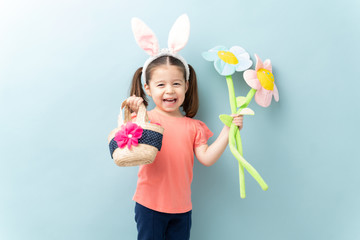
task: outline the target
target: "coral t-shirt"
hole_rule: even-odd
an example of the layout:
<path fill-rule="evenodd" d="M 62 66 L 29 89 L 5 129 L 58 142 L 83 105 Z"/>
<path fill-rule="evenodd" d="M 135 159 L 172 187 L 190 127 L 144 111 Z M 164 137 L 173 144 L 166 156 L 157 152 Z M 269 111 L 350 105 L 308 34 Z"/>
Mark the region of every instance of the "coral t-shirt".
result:
<path fill-rule="evenodd" d="M 146 207 L 156 211 L 167 213 L 183 213 L 192 210 L 191 195 L 191 183 L 193 178 L 194 148 L 206 144 L 208 140 L 213 134 L 204 123 L 199 120 L 186 117 L 175 117 L 167 116 L 157 112 L 156 109 L 148 112 L 149 119 L 154 123 L 159 123 L 164 129 L 162 146 L 153 163 L 140 166 L 138 174 L 138 179 L 136 191 L 133 200 Z"/>

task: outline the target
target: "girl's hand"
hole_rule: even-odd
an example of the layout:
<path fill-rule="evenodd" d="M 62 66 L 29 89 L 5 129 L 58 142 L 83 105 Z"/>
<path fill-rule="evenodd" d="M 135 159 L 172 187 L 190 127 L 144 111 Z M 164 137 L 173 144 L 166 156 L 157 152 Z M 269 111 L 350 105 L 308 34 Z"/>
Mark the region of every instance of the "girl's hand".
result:
<path fill-rule="evenodd" d="M 137 113 L 141 104 L 143 103 L 143 98 L 139 97 L 137 97 L 134 95 L 126 99 L 127 103 L 127 104 L 133 112 Z"/>
<path fill-rule="evenodd" d="M 232 124 L 233 122 L 237 127 L 238 125 L 239 129 L 240 131 L 243 127 L 243 115 L 237 114 L 233 114 L 231 115 L 233 118 Z"/>

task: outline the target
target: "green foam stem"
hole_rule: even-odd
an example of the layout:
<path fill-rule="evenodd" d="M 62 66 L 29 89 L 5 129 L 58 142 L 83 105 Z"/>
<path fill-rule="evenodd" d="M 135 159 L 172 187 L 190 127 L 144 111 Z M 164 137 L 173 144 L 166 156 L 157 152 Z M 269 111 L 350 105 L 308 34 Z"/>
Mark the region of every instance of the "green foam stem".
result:
<path fill-rule="evenodd" d="M 265 182 L 260 175 L 253 166 L 244 159 L 237 150 L 237 149 L 235 146 L 235 138 L 233 134 L 231 137 L 231 141 L 229 145 L 230 145 L 230 149 L 233 154 L 238 161 L 250 174 L 259 184 L 264 191 L 268 190 L 268 186 Z M 236 125 L 232 125 L 231 128 L 235 129 L 236 127 Z"/>
<path fill-rule="evenodd" d="M 236 113 L 237 107 L 237 102 L 235 94 L 235 91 L 233 83 L 232 76 L 226 76 L 226 79 L 228 87 L 230 105 L 232 114 Z M 239 179 L 240 191 L 240 195 L 241 199 L 246 197 L 245 188 L 245 179 L 243 166 L 242 166 L 240 160 L 239 163 Z M 229 135 L 229 143 L 231 142 L 232 147 L 230 147 L 230 149 L 235 147 L 235 145 L 242 150 L 241 140 L 240 143 L 231 137 L 236 135 L 236 129 L 239 130 L 237 129 L 239 128 L 235 128 L 234 124 L 231 124 Z"/>
<path fill-rule="evenodd" d="M 239 172 L 240 194 L 241 199 L 246 197 L 245 184 L 244 167 L 251 175 L 259 184 L 264 191 L 268 190 L 268 186 L 257 171 L 243 158 L 243 152 L 241 139 L 240 132 L 237 126 L 232 123 L 230 127 L 229 138 L 229 143 L 230 149 L 233 154 L 238 161 L 239 165 Z M 232 76 L 226 76 L 226 79 L 228 87 L 230 105 L 232 114 L 236 113 L 238 114 L 243 109 L 247 107 L 256 93 L 256 89 L 251 89 L 248 93 L 246 97 L 245 103 L 237 110 L 237 100 L 235 96 L 235 91 L 233 83 Z"/>
<path fill-rule="evenodd" d="M 241 198 L 245 198 L 246 197 L 245 188 L 245 181 L 244 168 L 239 162 L 239 174 L 240 192 L 240 196 Z M 235 139 L 238 152 L 242 155 L 243 155 L 243 152 L 241 138 L 239 129 L 236 126 L 235 131 Z"/>

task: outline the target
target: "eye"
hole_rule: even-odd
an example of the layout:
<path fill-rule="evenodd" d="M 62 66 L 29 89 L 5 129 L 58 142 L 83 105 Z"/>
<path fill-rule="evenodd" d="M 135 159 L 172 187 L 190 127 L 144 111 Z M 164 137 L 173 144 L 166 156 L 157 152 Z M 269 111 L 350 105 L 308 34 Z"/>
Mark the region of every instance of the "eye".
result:
<path fill-rule="evenodd" d="M 157 87 L 163 87 L 165 85 L 163 84 L 158 84 Z"/>
<path fill-rule="evenodd" d="M 174 85 L 176 86 L 180 86 L 181 84 L 182 83 L 175 82 Z"/>

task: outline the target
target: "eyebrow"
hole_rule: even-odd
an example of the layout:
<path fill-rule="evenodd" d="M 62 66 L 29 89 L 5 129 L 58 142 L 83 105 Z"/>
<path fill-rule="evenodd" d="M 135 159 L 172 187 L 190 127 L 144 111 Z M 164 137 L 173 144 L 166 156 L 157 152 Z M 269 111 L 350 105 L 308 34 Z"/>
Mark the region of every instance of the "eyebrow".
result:
<path fill-rule="evenodd" d="M 153 82 L 155 83 L 153 84 L 157 84 L 162 83 L 165 81 L 163 80 L 158 80 Z"/>
<path fill-rule="evenodd" d="M 155 80 L 154 82 L 155 84 L 163 82 L 166 82 L 166 80 Z M 183 79 L 174 79 L 170 80 L 171 82 L 180 81 L 186 81 Z"/>

